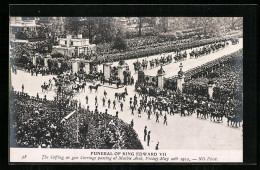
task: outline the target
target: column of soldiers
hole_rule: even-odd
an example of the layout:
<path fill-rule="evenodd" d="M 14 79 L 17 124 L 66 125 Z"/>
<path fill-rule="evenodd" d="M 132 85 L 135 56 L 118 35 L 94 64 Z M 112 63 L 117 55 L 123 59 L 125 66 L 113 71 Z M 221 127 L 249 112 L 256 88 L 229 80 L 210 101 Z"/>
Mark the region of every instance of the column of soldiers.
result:
<path fill-rule="evenodd" d="M 152 112 L 156 117 L 156 122 L 160 123 L 159 122 L 159 117 L 162 116 L 163 116 L 164 122 L 163 120 L 163 124 L 167 125 L 168 124 L 167 119 L 167 114 L 174 115 L 174 111 L 175 113 L 177 111 L 178 103 L 173 103 L 175 104 L 169 103 L 164 103 L 158 102 L 157 98 L 151 99 L 150 96 L 148 100 L 148 95 L 143 95 L 139 101 L 139 106 L 138 104 L 137 97 L 135 94 L 133 98 L 131 96 L 129 103 L 130 108 L 131 110 L 131 114 L 134 115 L 136 110 L 137 110 L 138 117 L 140 117 L 142 116 L 142 112 L 144 112 L 147 114 L 148 118 L 149 121 L 151 118 Z"/>

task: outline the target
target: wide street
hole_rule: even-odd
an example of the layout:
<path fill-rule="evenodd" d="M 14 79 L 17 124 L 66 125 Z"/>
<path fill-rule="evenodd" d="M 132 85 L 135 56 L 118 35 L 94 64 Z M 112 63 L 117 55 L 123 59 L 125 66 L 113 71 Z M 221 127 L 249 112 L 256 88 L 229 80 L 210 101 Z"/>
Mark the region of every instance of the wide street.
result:
<path fill-rule="evenodd" d="M 151 116 L 151 120 L 147 120 L 147 114 L 143 112 L 141 119 L 137 115 L 137 111 L 135 111 L 135 115 L 132 115 L 129 107 L 129 99 L 135 95 L 134 86 L 127 86 L 129 95 L 126 97 L 123 112 L 120 112 L 119 102 L 117 101 L 116 110 L 112 110 L 112 102 L 115 98 L 113 93 L 118 92 L 123 92 L 124 88 L 116 89 L 115 85 L 108 87 L 108 83 L 98 89 L 98 93 L 92 92 L 91 94 L 87 87 L 91 84 L 87 83 L 85 91 L 79 92 L 74 98 L 80 101 L 84 108 L 86 105 L 85 96 L 88 95 L 89 99 L 89 105 L 91 110 L 95 109 L 94 100 L 96 95 L 98 98 L 98 107 L 100 111 L 104 111 L 107 107 L 107 100 L 111 98 L 111 109 L 107 109 L 109 114 L 115 115 L 116 111 L 119 111 L 119 118 L 128 123 L 133 119 L 134 123 L 134 127 L 145 149 L 154 149 L 157 143 L 159 142 L 159 149 L 182 150 L 241 150 L 243 147 L 243 136 L 242 127 L 238 128 L 228 127 L 225 117 L 223 123 L 219 123 L 211 122 L 210 119 L 205 120 L 196 117 L 195 113 L 191 116 L 181 117 L 179 113 L 172 116 L 168 115 L 168 125 L 163 125 L 163 117 L 160 117 L 160 123 L 156 123 L 154 114 Z M 48 82 L 48 80 L 54 76 L 44 76 L 40 75 L 36 76 L 32 76 L 27 72 L 18 69 L 17 75 L 11 73 L 11 84 L 16 91 L 21 91 L 22 84 L 24 84 L 25 92 L 35 97 L 37 93 L 43 98 L 45 94 L 48 100 L 52 100 L 55 95 L 55 91 L 51 91 L 43 93 L 40 86 L 43 85 L 44 81 Z M 182 61 L 183 67 L 183 71 L 186 71 L 220 57 L 231 53 L 243 48 L 243 41 L 241 38 L 239 44 L 235 45 L 231 45 L 211 54 L 203 56 L 197 59 L 190 59 L 188 54 L 188 60 Z M 163 67 L 166 73 L 165 77 L 170 77 L 176 75 L 179 70 L 179 66 L 180 62 L 176 63 L 172 63 Z M 144 126 L 147 126 L 148 131 L 151 131 L 151 141 L 149 147 L 143 140 L 143 134 Z M 132 60 L 127 60 L 127 62 L 136 81 L 138 75 L 134 73 L 133 64 L 137 59 Z M 144 70 L 146 74 L 155 76 L 159 67 L 153 69 Z M 106 102 L 106 107 L 102 106 L 103 91 L 106 90 L 108 94 Z M 161 57 L 159 55 L 155 55 L 146 59 L 149 61 L 153 58 Z M 117 66 L 118 62 L 113 63 Z M 100 66 L 98 70 L 103 69 Z M 186 53 L 190 53 L 188 49 Z M 143 59 L 139 59 L 140 62 Z"/>

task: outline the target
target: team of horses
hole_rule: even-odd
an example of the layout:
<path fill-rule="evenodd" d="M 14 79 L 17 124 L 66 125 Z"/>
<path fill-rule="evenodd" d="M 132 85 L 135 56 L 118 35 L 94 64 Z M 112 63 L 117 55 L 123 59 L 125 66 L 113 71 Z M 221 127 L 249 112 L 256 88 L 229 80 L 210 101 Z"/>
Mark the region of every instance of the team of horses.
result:
<path fill-rule="evenodd" d="M 193 57 L 197 58 L 201 56 L 210 54 L 211 52 L 215 52 L 220 49 L 226 47 L 224 46 L 228 45 L 228 42 L 222 41 L 224 42 L 221 42 L 209 45 L 204 46 L 198 50 L 199 49 L 194 49 L 188 54 L 190 54 L 190 58 L 194 58 Z"/>
<path fill-rule="evenodd" d="M 172 62 L 172 55 L 170 54 L 166 56 L 163 56 L 160 58 L 153 59 L 149 61 L 146 60 L 146 59 L 141 62 L 140 63 L 137 59 L 137 61 L 133 63 L 135 72 L 139 71 L 141 69 L 145 70 L 148 69 L 148 62 L 150 66 L 150 69 L 157 67 L 161 65 L 163 65 L 168 64 Z"/>

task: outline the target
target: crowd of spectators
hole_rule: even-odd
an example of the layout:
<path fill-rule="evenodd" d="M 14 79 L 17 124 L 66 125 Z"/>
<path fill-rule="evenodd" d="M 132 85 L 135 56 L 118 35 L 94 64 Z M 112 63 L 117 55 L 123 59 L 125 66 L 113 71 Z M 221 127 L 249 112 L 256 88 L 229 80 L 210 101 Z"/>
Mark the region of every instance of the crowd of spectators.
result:
<path fill-rule="evenodd" d="M 76 109 L 76 107 L 74 106 L 61 107 L 60 111 L 59 102 L 28 96 L 27 94 L 18 92 L 11 90 L 11 101 L 10 105 L 11 119 L 10 127 L 11 131 L 11 147 L 23 147 L 36 148 L 40 147 L 45 148 L 45 147 L 52 148 L 80 148 L 103 149 L 143 149 L 142 145 L 138 138 L 138 136 L 133 127 L 114 116 L 105 113 L 95 113 L 87 109 L 82 108 L 79 106 L 74 114 L 66 120 L 62 121 L 64 117 Z M 79 129 L 78 136 L 78 141 L 77 138 L 77 124 Z"/>
<path fill-rule="evenodd" d="M 168 106 L 175 105 L 183 106 L 188 105 L 187 109 L 188 108 L 194 108 L 194 104 L 196 103 L 196 107 L 198 108 L 202 107 L 208 111 L 204 112 L 209 114 L 213 112 L 217 112 L 223 114 L 227 117 L 231 116 L 238 116 L 237 122 L 243 120 L 242 116 L 243 100 L 243 49 L 206 64 L 189 72 L 190 76 L 194 78 L 190 79 L 187 79 L 183 85 L 182 94 L 177 88 L 177 77 L 172 78 L 166 80 L 165 85 L 163 90 L 158 89 L 154 87 L 156 93 L 154 96 L 158 98 L 159 97 L 165 98 L 167 100 Z M 213 93 L 213 98 L 210 98 L 208 91 L 209 84 L 214 84 Z M 152 95 L 149 93 L 152 89 L 149 89 L 149 92 L 145 90 L 145 89 L 149 88 L 148 86 L 143 88 L 142 93 L 145 94 Z M 209 71 L 213 66 L 218 66 L 213 70 Z M 192 76 L 192 73 L 200 75 L 197 76 Z M 136 89 L 140 88 L 141 86 L 137 84 Z"/>

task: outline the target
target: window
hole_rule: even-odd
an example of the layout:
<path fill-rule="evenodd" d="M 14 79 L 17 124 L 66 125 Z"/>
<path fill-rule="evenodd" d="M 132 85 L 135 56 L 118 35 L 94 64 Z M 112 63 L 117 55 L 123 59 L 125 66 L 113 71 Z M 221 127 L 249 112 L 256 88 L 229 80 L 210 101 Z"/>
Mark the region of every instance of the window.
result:
<path fill-rule="evenodd" d="M 67 44 L 67 41 L 65 41 L 65 44 Z"/>

